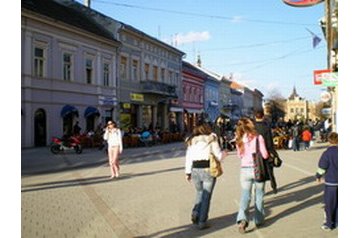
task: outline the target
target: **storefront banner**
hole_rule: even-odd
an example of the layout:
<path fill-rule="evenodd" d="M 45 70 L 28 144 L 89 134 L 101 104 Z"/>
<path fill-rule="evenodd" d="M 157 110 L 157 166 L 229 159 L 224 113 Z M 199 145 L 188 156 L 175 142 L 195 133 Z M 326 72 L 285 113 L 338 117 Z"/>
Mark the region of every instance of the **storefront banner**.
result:
<path fill-rule="evenodd" d="M 131 92 L 130 97 L 132 101 L 136 101 L 143 102 L 144 100 L 144 95 L 142 94 L 132 93 Z"/>
<path fill-rule="evenodd" d="M 173 107 L 171 107 L 169 108 L 170 112 L 183 112 L 183 108 Z"/>
<path fill-rule="evenodd" d="M 199 114 L 203 112 L 203 109 L 184 109 L 189 113 L 198 113 Z"/>

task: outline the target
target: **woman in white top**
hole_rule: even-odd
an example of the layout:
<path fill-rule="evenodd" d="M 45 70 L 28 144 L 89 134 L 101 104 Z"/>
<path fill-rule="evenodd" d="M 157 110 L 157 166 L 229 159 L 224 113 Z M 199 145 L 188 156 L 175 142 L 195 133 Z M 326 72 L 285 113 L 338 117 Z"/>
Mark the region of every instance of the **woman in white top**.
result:
<path fill-rule="evenodd" d="M 108 144 L 108 151 L 109 163 L 111 172 L 111 176 L 110 179 L 117 178 L 119 177 L 119 164 L 118 155 L 122 153 L 123 148 L 122 143 L 122 137 L 120 129 L 116 127 L 116 123 L 112 121 L 108 121 L 106 129 L 104 135 L 104 140 L 106 140 Z"/>
<path fill-rule="evenodd" d="M 186 153 L 186 162 L 185 167 L 186 179 L 193 182 L 197 192 L 193 210 L 192 211 L 192 222 L 198 226 L 198 229 L 204 229 L 208 227 L 207 222 L 211 197 L 215 184 L 216 178 L 211 176 L 209 170 L 210 163 L 209 160 L 209 155 L 211 152 L 220 160 L 227 156 L 227 151 L 221 151 L 216 134 L 214 134 L 208 124 L 203 124 L 194 128 L 193 134 L 186 142 L 188 146 Z"/>

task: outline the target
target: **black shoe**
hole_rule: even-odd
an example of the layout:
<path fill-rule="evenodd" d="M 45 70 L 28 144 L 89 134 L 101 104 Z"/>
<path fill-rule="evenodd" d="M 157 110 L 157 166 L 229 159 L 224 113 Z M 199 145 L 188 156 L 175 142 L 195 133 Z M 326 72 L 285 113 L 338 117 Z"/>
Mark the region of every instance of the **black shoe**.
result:
<path fill-rule="evenodd" d="M 191 219 L 192 223 L 194 224 L 198 224 L 198 217 L 194 214 L 192 214 Z"/>
<path fill-rule="evenodd" d="M 277 188 L 274 188 L 273 191 L 274 194 L 277 194 L 278 190 L 277 192 Z"/>

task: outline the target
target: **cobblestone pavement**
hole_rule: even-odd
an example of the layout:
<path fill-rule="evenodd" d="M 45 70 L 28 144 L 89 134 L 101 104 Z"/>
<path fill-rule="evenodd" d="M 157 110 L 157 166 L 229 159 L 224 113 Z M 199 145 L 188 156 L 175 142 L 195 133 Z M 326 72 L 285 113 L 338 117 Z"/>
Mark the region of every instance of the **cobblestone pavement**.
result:
<path fill-rule="evenodd" d="M 109 180 L 109 168 L 106 163 L 106 156 L 102 151 L 89 150 L 80 155 L 73 154 L 51 155 L 45 150 L 23 150 L 22 157 L 21 204 L 21 225 L 22 237 L 190 237 L 240 237 L 235 220 L 240 198 L 239 173 L 239 161 L 233 151 L 223 162 L 224 175 L 218 179 L 213 195 L 209 217 L 210 228 L 200 231 L 191 226 L 190 213 L 195 194 L 193 185 L 186 182 L 184 178 L 184 148 L 181 142 L 167 145 L 146 148 L 128 149 L 123 154 L 121 164 L 121 177 L 116 180 Z M 337 230 L 327 232 L 320 229 L 323 219 L 323 185 L 318 185 L 313 179 L 319 157 L 325 147 L 319 144 L 309 151 L 279 151 L 284 163 L 281 168 L 275 170 L 279 188 L 278 194 L 272 194 L 269 184 L 265 184 L 267 193 L 265 197 L 266 223 L 261 229 L 255 229 L 251 221 L 247 234 L 243 237 L 256 237 L 260 238 L 275 237 L 306 237 L 329 238 L 338 236 Z"/>

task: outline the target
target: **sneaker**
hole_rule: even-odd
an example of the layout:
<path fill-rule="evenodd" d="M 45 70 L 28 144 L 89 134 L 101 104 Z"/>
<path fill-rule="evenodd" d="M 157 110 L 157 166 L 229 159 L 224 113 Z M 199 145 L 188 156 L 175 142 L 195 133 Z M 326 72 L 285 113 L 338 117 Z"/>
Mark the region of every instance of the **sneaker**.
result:
<path fill-rule="evenodd" d="M 242 234 L 246 233 L 246 229 L 248 225 L 248 223 L 246 221 L 242 220 L 241 222 L 240 220 L 239 227 L 239 232 Z"/>
<path fill-rule="evenodd" d="M 322 225 L 321 228 L 322 230 L 327 231 L 331 231 L 332 229 L 326 225 Z"/>

